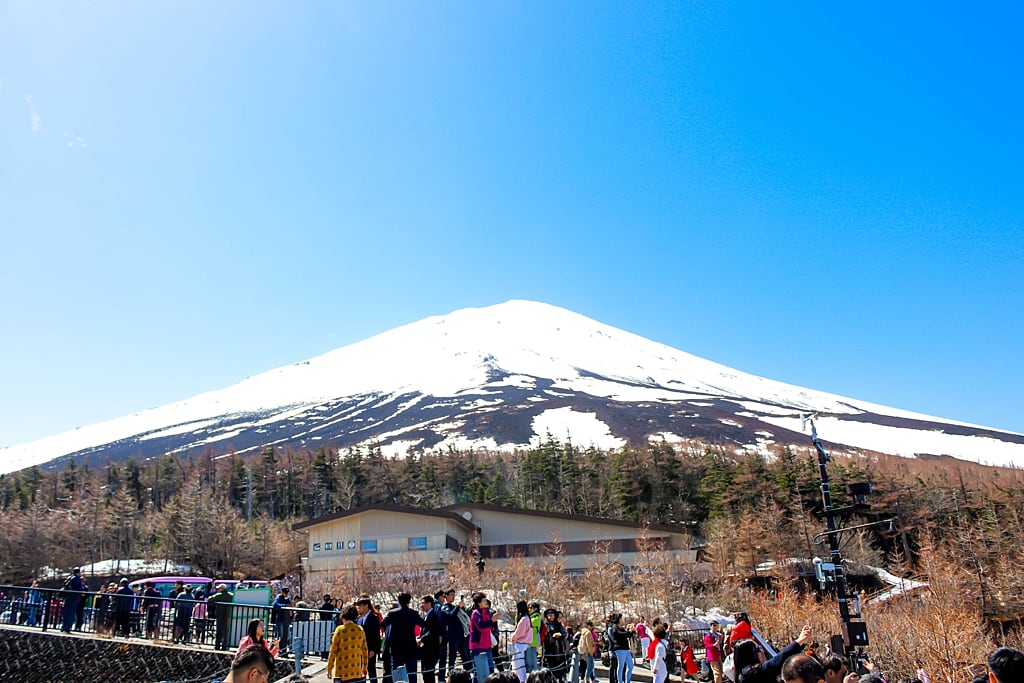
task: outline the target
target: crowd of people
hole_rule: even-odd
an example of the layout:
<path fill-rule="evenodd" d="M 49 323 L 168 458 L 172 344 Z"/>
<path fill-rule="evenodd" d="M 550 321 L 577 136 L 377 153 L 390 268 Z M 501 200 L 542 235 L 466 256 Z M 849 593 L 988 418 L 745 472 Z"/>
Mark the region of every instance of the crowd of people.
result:
<path fill-rule="evenodd" d="M 596 683 L 595 662 L 599 657 L 608 668 L 608 683 L 631 683 L 637 656 L 650 667 L 655 683 L 666 683 L 670 674 L 678 674 L 680 678 L 725 683 L 890 683 L 866 656 L 849 662 L 844 652 L 818 651 L 813 628 L 805 625 L 794 639 L 776 651 L 756 636 L 746 613 L 734 613 L 734 623 L 726 627 L 714 620 L 703 638 L 705 668 L 698 665 L 693 646 L 684 638 L 674 642 L 669 624 L 656 619 L 649 625 L 642 617 L 628 624 L 621 613 L 608 614 L 600 629 L 591 621 L 568 625 L 557 608 L 550 607 L 542 612 L 539 602 L 520 600 L 515 607 L 514 626 L 506 652 L 499 652 L 496 617 L 485 593 L 474 593 L 470 607 L 451 590 L 421 597 L 419 611 L 411 608 L 412 596 L 402 592 L 394 608 L 384 615 L 370 607 L 369 596 L 363 595 L 341 613 L 342 624 L 334 631 L 326 670 L 336 683 L 377 682 L 377 671 L 370 654 L 384 662 L 383 683 L 416 683 L 418 665 L 426 683 Z M 970 683 L 1024 683 L 1024 653 L 1002 647 L 989 656 L 987 673 Z M 920 662 L 916 662 L 917 676 L 898 683 L 933 683 Z"/>
<path fill-rule="evenodd" d="M 371 604 L 368 594 L 360 596 L 348 607 L 336 607 L 341 623 L 334 631 L 327 659 L 327 674 L 336 681 L 378 681 L 377 660 L 382 663 L 381 679 L 386 683 L 417 683 L 417 676 L 422 674 L 424 683 L 450 682 L 453 671 L 478 683 L 496 683 L 492 676 L 504 676 L 502 683 L 536 683 L 538 673 L 553 683 L 597 683 L 596 662 L 601 658 L 609 668 L 610 683 L 631 683 L 636 658 L 633 650 L 640 650 L 640 660 L 651 665 L 657 683 L 664 683 L 675 662 L 677 652 L 682 653 L 685 671 L 695 675 L 698 670 L 689 642 L 673 643 L 668 624 L 656 620 L 649 626 L 643 618 L 627 624 L 621 612 L 608 615 L 601 630 L 590 620 L 569 625 L 556 607 L 541 608 L 539 602 L 522 600 L 516 604 L 513 630 L 504 645 L 498 637 L 498 621 L 488 596 L 481 592 L 460 596 L 451 589 L 420 597 L 418 610 L 412 607 L 413 595 L 401 592 L 394 607 L 385 614 Z"/>
<path fill-rule="evenodd" d="M 592 619 L 570 624 L 556 607 L 541 608 L 540 602 L 520 600 L 509 620 L 515 625 L 504 644 L 498 636 L 498 619 L 486 594 L 459 595 L 453 588 L 422 596 L 415 610 L 411 593 L 399 593 L 396 604 L 386 613 L 366 593 L 342 605 L 326 594 L 318 607 L 310 606 L 284 586 L 269 605 L 273 640 L 267 639 L 267 626 L 262 619 L 251 619 L 239 643 L 228 643 L 233 596 L 224 584 L 215 585 L 209 596 L 180 581 L 166 598 L 149 583 L 132 589 L 126 579 L 101 586 L 98 593 L 90 594 L 77 568 L 63 586 L 58 619 L 63 632 L 82 627 L 83 604 L 89 599 L 96 632 L 109 635 L 157 637 L 165 604 L 170 606 L 174 643 L 207 642 L 211 634 L 215 650 L 236 649 L 235 662 L 251 677 L 273 665 L 273 658 L 288 655 L 293 621 L 331 621 L 330 648 L 322 652 L 330 678 L 342 683 L 416 683 L 419 674 L 425 683 L 597 683 L 596 664 L 600 660 L 607 669 L 608 683 L 631 683 L 637 660 L 650 668 L 655 683 L 666 683 L 670 674 L 707 683 L 890 683 L 866 658 L 857 658 L 853 667 L 843 653 L 819 652 L 809 625 L 776 653 L 756 637 L 746 613 L 735 613 L 729 626 L 713 621 L 703 637 L 701 664 L 686 637 L 674 639 L 670 623 L 636 617 L 629 622 L 621 612 L 610 613 L 597 628 Z M 1024 683 L 1024 656 L 1018 650 L 999 648 L 988 658 L 988 671 L 969 683 Z M 21 600 L 21 623 L 37 626 L 46 601 L 35 581 Z M 915 677 L 898 683 L 933 683 L 928 673 L 918 661 Z"/>
<path fill-rule="evenodd" d="M 667 624 L 638 622 L 624 626 L 621 612 L 609 614 L 602 632 L 589 621 L 572 628 L 563 623 L 558 609 L 550 608 L 541 613 L 539 603 L 520 601 L 516 607 L 516 625 L 506 666 L 496 667 L 497 623 L 486 594 L 474 593 L 470 608 L 453 591 L 421 596 L 419 611 L 411 607 L 413 595 L 400 593 L 396 605 L 384 615 L 370 603 L 369 595 L 361 595 L 348 606 L 334 607 L 330 600 L 332 618 L 340 622 L 333 632 L 327 663 L 327 675 L 336 683 L 377 683 L 376 659 L 383 661 L 382 683 L 416 683 L 418 664 L 425 683 L 564 683 L 570 675 L 573 683 L 595 683 L 593 658 L 608 655 L 610 683 L 630 683 L 634 661 L 631 638 L 636 638 L 657 683 L 666 683 L 672 645 Z M 810 649 L 815 633 L 806 625 L 792 641 L 772 655 L 754 635 L 746 614 L 737 614 L 735 626 L 725 630 L 715 622 L 705 638 L 706 654 L 715 682 L 763 683 L 889 683 L 866 659 L 858 659 L 856 672 L 848 670 L 847 660 L 838 653 L 813 654 Z M 279 643 L 266 641 L 261 620 L 254 620 L 239 646 L 228 682 L 257 680 L 272 668 Z M 1004 646 L 990 653 L 986 670 L 969 683 L 1024 683 L 1024 653 Z M 932 683 L 922 667 L 916 677 L 899 683 Z M 690 675 L 690 659 L 683 654 L 682 678 Z"/>

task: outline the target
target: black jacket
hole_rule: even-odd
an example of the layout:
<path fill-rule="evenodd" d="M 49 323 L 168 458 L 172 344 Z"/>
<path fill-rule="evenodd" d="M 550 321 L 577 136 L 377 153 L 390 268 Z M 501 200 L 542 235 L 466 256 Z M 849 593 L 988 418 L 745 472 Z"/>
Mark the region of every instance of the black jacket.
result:
<path fill-rule="evenodd" d="M 444 635 L 444 627 L 439 608 L 436 606 L 427 612 L 424 618 L 427 626 L 420 632 L 421 648 L 428 651 L 432 651 L 439 650 L 442 636 Z"/>
<path fill-rule="evenodd" d="M 747 666 L 737 674 L 737 683 L 775 683 L 781 672 L 785 661 L 790 657 L 801 653 L 803 647 L 794 641 L 787 646 L 773 657 L 759 664 Z"/>
<path fill-rule="evenodd" d="M 630 650 L 630 632 L 618 624 L 612 624 L 608 630 L 608 637 L 610 644 L 612 650 Z"/>
<path fill-rule="evenodd" d="M 131 612 L 134 606 L 134 602 L 136 597 L 131 588 L 126 585 L 118 588 L 113 599 L 114 601 L 114 611 L 118 613 L 124 613 Z"/>
<path fill-rule="evenodd" d="M 460 642 L 465 640 L 465 628 L 462 620 L 459 616 L 459 611 L 463 609 L 454 603 L 449 604 L 445 603 L 440 606 L 439 611 L 443 627 L 443 635 L 446 640 L 454 642 Z"/>
<path fill-rule="evenodd" d="M 374 610 L 370 609 L 365 616 L 360 617 L 357 622 L 364 630 L 368 650 L 380 654 L 381 650 L 381 627 L 380 620 Z"/>
<path fill-rule="evenodd" d="M 383 621 L 383 626 L 389 629 L 389 648 L 393 657 L 417 658 L 418 648 L 416 641 L 415 626 L 427 627 L 427 623 L 418 612 L 408 607 L 398 607 L 388 612 Z"/>

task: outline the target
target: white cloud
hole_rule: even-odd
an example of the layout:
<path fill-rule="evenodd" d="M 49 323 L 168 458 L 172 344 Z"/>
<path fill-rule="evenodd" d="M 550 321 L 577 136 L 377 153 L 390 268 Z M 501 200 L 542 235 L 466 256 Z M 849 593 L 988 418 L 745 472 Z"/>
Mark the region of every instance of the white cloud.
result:
<path fill-rule="evenodd" d="M 29 94 L 25 96 L 25 100 L 29 106 L 30 116 L 30 123 L 32 132 L 37 133 L 41 131 L 42 125 L 41 117 L 36 110 L 33 96 Z"/>
<path fill-rule="evenodd" d="M 76 135 L 74 132 L 64 131 L 64 136 L 66 140 L 66 145 L 68 148 L 77 147 L 83 149 L 89 147 L 88 143 L 84 137 Z"/>

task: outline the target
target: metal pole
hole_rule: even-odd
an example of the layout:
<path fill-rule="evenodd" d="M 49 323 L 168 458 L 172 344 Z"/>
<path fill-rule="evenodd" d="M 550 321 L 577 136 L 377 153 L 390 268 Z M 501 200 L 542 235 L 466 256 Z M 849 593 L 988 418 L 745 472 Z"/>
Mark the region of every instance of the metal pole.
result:
<path fill-rule="evenodd" d="M 827 464 L 830 458 L 819 440 L 812 419 L 811 423 L 812 435 L 812 442 L 818 454 L 819 476 L 827 530 L 828 543 L 834 570 L 837 600 L 843 628 L 845 654 L 851 671 L 857 671 L 856 650 L 848 636 L 850 624 L 852 620 L 848 599 L 848 589 L 843 562 L 841 555 L 835 515 L 833 509 Z"/>

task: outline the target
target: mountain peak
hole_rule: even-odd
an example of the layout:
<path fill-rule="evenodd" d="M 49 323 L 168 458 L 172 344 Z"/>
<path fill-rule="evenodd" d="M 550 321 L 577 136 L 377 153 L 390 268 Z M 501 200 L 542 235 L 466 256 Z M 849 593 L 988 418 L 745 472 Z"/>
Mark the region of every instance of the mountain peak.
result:
<path fill-rule="evenodd" d="M 0 451 L 3 472 L 66 457 L 110 458 L 207 449 L 247 453 L 271 445 L 317 446 L 329 443 L 342 447 L 376 442 L 397 454 L 412 448 L 526 448 L 548 433 L 571 437 L 576 444 L 610 447 L 656 439 L 705 442 L 763 450 L 786 444 L 808 444 L 800 426 L 802 414 L 816 413 L 822 438 L 847 448 L 903 454 L 949 455 L 993 464 L 1011 464 L 1024 458 L 1023 436 L 889 408 L 754 376 L 644 338 L 550 304 L 524 300 L 511 300 L 492 306 L 459 310 L 414 322 L 300 362 L 260 373 L 232 386 L 178 402 Z"/>

